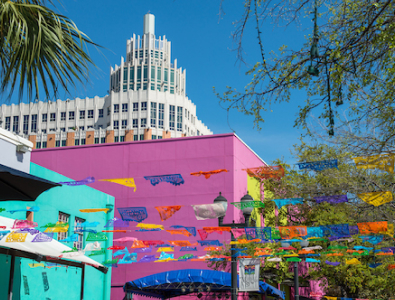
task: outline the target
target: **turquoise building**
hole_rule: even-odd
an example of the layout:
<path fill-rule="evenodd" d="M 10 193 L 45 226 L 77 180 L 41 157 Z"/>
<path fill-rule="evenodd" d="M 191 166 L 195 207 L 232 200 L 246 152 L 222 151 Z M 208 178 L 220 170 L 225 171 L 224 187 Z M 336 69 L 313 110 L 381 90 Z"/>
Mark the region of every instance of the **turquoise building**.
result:
<path fill-rule="evenodd" d="M 64 233 L 55 233 L 53 238 L 57 240 L 66 238 L 75 235 L 76 241 L 64 243 L 68 246 L 83 250 L 88 242 L 86 239 L 89 233 L 85 232 L 74 232 L 80 222 L 100 222 L 96 227 L 87 227 L 99 232 L 104 229 L 113 229 L 104 227 L 107 222 L 114 217 L 114 197 L 84 185 L 76 186 L 64 186 L 55 187 L 43 193 L 34 201 L 0 201 L 0 207 L 5 209 L 0 216 L 15 219 L 27 219 L 27 211 L 21 211 L 13 213 L 7 212 L 11 210 L 27 209 L 27 207 L 36 206 L 40 208 L 38 212 L 34 212 L 29 218 L 38 223 L 38 230 L 44 230 L 41 226 L 60 221 L 69 223 L 69 230 Z M 46 262 L 42 263 L 26 258 L 16 258 L 12 300 L 31 300 L 35 299 L 52 300 L 66 299 L 70 300 L 81 299 L 81 281 L 83 273 L 81 268 L 67 266 L 52 266 Z M 111 269 L 105 274 L 90 266 L 86 266 L 84 276 L 83 299 L 101 299 L 106 300 L 110 299 Z M 11 255 L 0 254 L 0 287 L 0 299 L 8 299 L 8 291 Z M 73 180 L 35 164 L 30 163 L 30 174 L 55 182 L 64 182 Z M 111 258 L 111 250 L 105 250 L 106 253 L 89 257 L 100 263 Z M 79 210 L 89 208 L 110 208 L 109 212 L 83 213 Z M 112 233 L 106 233 L 108 240 L 100 242 L 102 249 L 106 249 L 112 245 Z M 90 255 L 93 251 L 86 251 L 84 255 Z"/>

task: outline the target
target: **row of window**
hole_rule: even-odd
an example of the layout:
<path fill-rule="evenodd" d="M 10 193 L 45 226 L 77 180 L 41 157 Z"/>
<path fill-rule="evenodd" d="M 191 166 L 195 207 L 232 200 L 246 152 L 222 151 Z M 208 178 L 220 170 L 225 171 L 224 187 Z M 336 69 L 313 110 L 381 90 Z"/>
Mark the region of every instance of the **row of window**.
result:
<path fill-rule="evenodd" d="M 120 105 L 118 104 L 114 104 L 113 107 L 113 112 L 115 113 L 119 113 L 120 111 Z M 147 102 L 141 102 L 141 111 L 146 111 L 147 109 Z M 123 103 L 122 106 L 122 112 L 128 112 L 128 105 L 127 103 Z M 140 103 L 136 102 L 134 103 L 133 104 L 133 111 L 138 111 L 139 109 L 139 104 Z M 107 114 L 109 115 L 111 112 L 109 108 L 108 109 Z"/>
<path fill-rule="evenodd" d="M 34 113 L 31 117 L 31 132 L 37 132 L 37 125 L 38 115 Z M 29 115 L 23 115 L 23 133 L 28 135 L 29 123 Z M 12 131 L 19 133 L 19 116 L 13 116 Z M 5 117 L 5 129 L 11 131 L 11 117 Z M 41 121 L 45 123 L 48 121 L 48 114 L 44 113 L 41 117 Z M 56 122 L 56 113 L 50 113 L 50 122 Z M 75 120 L 75 112 L 70 110 L 69 115 L 69 120 Z M 94 110 L 88 110 L 88 120 L 94 117 Z M 62 112 L 60 117 L 61 121 L 66 121 L 66 112 Z M 85 111 L 80 111 L 79 119 L 85 119 Z M 103 118 L 103 109 L 99 109 L 99 118 Z"/>
<path fill-rule="evenodd" d="M 84 138 L 80 139 L 76 139 L 74 140 L 74 144 L 75 146 L 84 145 L 86 144 L 86 140 L 87 139 Z M 48 142 L 45 141 L 41 142 L 36 142 L 36 149 L 42 149 L 47 148 L 47 143 Z M 66 145 L 66 140 L 56 140 L 55 143 L 55 147 L 65 147 Z M 102 144 L 106 143 L 105 137 L 100 137 L 102 138 L 94 138 L 94 144 Z M 125 136 L 115 136 L 114 138 L 114 142 L 124 142 L 125 140 Z M 133 137 L 133 141 L 144 140 L 144 134 L 140 134 L 142 135 L 134 135 Z M 152 135 L 151 139 L 162 139 L 162 136 L 156 135 Z"/>
<path fill-rule="evenodd" d="M 74 242 L 73 247 L 75 247 L 79 250 L 81 250 L 84 248 L 83 241 L 83 234 L 81 231 L 77 231 L 77 229 L 81 228 L 80 224 L 84 223 L 86 220 L 81 218 L 75 217 L 74 224 L 74 230 L 73 234 L 78 234 L 78 240 Z M 69 228 L 71 228 L 70 221 L 70 215 L 62 212 L 59 212 L 58 221 L 61 222 L 65 223 L 69 223 Z M 67 238 L 68 234 L 68 232 L 59 232 L 57 238 L 59 240 L 61 240 Z"/>

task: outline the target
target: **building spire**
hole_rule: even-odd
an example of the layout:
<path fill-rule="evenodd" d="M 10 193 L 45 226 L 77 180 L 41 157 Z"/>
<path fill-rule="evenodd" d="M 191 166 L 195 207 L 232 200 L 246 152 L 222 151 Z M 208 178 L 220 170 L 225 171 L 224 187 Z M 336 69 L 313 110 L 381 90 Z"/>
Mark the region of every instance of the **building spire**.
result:
<path fill-rule="evenodd" d="M 155 16 L 149 12 L 148 13 L 144 15 L 144 24 L 143 28 L 144 34 L 150 34 L 155 35 Z"/>

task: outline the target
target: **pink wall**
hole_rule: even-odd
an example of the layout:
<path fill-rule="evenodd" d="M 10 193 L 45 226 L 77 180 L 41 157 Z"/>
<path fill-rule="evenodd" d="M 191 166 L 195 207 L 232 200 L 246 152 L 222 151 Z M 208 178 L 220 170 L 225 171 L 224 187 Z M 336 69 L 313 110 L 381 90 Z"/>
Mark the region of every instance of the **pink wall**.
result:
<path fill-rule="evenodd" d="M 89 176 L 102 179 L 134 177 L 137 188 L 136 193 L 130 188 L 108 182 L 95 182 L 89 186 L 115 196 L 115 207 L 124 207 L 143 206 L 147 207 L 148 217 L 144 223 L 163 224 L 167 230 L 172 225 L 195 226 L 198 230 L 204 226 L 218 226 L 218 220 L 197 221 L 192 208 L 189 204 L 203 204 L 212 203 L 220 192 L 230 202 L 238 201 L 247 192 L 247 181 L 246 172 L 241 170 L 247 167 L 255 167 L 263 165 L 263 161 L 258 157 L 234 134 L 218 135 L 146 141 L 57 148 L 35 150 L 32 154 L 32 162 L 53 170 L 73 179 L 79 180 Z M 165 263 L 149 263 L 120 265 L 112 270 L 112 286 L 123 286 L 125 282 L 149 275 L 170 270 L 193 268 L 207 268 L 206 263 L 200 262 L 169 262 Z M 126 235 L 145 240 L 189 240 L 193 242 L 201 237 L 187 237 L 180 235 L 172 235 L 167 232 L 131 232 Z M 184 185 L 174 186 L 164 181 L 153 187 L 143 176 L 181 174 L 185 181 Z M 166 221 L 162 222 L 157 211 L 154 207 L 166 205 L 186 205 Z M 215 170 L 216 169 L 229 169 L 228 173 L 213 175 L 209 178 L 190 176 L 191 172 Z M 242 221 L 242 213 L 229 204 L 225 222 Z M 123 299 L 123 289 L 113 287 L 111 299 Z M 211 234 L 208 239 L 230 240 L 230 234 Z M 199 252 L 190 252 L 199 255 L 205 255 L 202 247 L 198 247 Z M 189 252 L 179 252 L 176 247 L 175 258 Z M 114 234 L 114 240 L 126 234 Z M 134 229 L 136 224 L 132 223 L 129 229 Z M 130 249 L 131 243 L 125 245 Z M 117 210 L 115 216 L 120 217 Z M 139 259 L 144 255 L 139 253 Z"/>

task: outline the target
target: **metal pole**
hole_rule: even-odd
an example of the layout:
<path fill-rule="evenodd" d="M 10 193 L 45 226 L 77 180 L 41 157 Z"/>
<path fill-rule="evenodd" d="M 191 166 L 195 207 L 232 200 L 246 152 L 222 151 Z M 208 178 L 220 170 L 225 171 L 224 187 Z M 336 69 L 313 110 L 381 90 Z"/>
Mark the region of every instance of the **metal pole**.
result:
<path fill-rule="evenodd" d="M 234 245 L 232 245 L 231 256 L 231 300 L 237 300 L 237 265 L 236 250 L 234 250 Z M 233 234 L 231 234 L 231 241 L 235 241 Z"/>
<path fill-rule="evenodd" d="M 81 283 L 80 298 L 82 300 L 84 299 L 84 287 L 85 271 L 85 265 L 83 265 L 81 269 L 82 269 L 81 279 Z"/>
<path fill-rule="evenodd" d="M 8 300 L 12 300 L 13 294 L 13 286 L 14 278 L 15 260 L 15 256 L 13 255 L 12 254 L 11 259 L 10 274 L 9 279 L 8 296 Z"/>
<path fill-rule="evenodd" d="M 294 288 L 295 294 L 294 298 L 295 300 L 299 300 L 299 284 L 298 267 L 298 262 L 294 262 Z"/>

